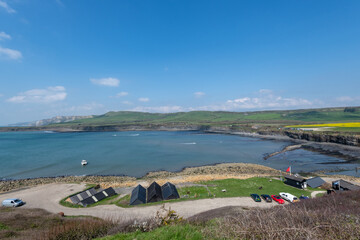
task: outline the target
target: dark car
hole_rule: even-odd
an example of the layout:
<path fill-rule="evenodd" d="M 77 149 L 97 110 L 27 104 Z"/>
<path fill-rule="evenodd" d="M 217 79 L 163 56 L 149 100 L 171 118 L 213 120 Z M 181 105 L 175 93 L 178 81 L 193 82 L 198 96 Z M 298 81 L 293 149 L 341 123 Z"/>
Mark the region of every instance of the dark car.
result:
<path fill-rule="evenodd" d="M 271 195 L 263 194 L 262 193 L 261 198 L 267 202 L 272 202 L 272 198 L 269 196 Z"/>
<path fill-rule="evenodd" d="M 250 195 L 252 199 L 256 202 L 261 202 L 261 199 L 259 195 L 257 194 L 252 194 Z"/>
<path fill-rule="evenodd" d="M 308 197 L 303 195 L 298 198 L 301 200 L 306 200 L 310 198 Z"/>

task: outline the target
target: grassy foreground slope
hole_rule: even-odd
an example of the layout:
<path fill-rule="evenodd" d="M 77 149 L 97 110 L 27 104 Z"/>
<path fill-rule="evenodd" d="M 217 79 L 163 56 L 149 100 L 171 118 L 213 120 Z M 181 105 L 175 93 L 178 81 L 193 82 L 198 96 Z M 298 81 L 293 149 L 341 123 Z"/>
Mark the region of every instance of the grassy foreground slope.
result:
<path fill-rule="evenodd" d="M 156 239 L 214 239 L 285 239 L 289 240 L 302 239 L 332 239 L 360 239 L 360 192 L 358 191 L 340 193 L 335 195 L 326 195 L 321 197 L 283 206 L 278 206 L 267 209 L 251 209 L 247 210 L 239 207 L 227 207 L 213 210 L 199 214 L 182 223 L 176 223 L 165 226 L 161 226 L 153 230 L 144 232 L 137 228 L 133 228 L 129 233 L 129 231 L 102 238 L 104 240 L 120 240 L 135 239 L 139 240 Z"/>
<path fill-rule="evenodd" d="M 212 125 L 237 124 L 252 123 L 273 123 L 280 124 L 291 123 L 295 124 L 308 123 L 350 122 L 360 121 L 360 107 L 352 108 L 330 108 L 316 109 L 296 110 L 274 111 L 246 112 L 197 111 L 189 112 L 168 113 L 166 114 L 156 113 L 134 112 L 125 111 L 115 112 L 109 112 L 105 114 L 96 116 L 92 118 L 78 120 L 66 123 L 51 125 L 54 126 L 77 126 L 82 125 L 86 126 L 127 125 L 143 125 L 154 124 L 158 125 L 177 124 L 201 125 L 205 124 Z"/>

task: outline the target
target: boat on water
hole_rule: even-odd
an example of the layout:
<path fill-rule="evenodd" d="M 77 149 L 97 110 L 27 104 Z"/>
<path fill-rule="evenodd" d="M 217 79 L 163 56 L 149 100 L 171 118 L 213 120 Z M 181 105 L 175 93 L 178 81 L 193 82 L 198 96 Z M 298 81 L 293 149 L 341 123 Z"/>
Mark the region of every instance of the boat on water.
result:
<path fill-rule="evenodd" d="M 81 163 L 82 166 L 84 166 L 88 164 L 89 163 L 85 160 L 82 160 Z"/>

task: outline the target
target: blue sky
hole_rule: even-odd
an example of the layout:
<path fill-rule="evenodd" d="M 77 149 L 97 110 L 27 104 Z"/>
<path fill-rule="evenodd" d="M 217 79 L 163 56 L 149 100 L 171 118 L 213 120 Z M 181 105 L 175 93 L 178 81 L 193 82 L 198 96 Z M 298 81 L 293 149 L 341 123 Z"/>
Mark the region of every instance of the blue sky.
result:
<path fill-rule="evenodd" d="M 41 119 L 61 115 L 79 115 L 100 114 L 109 111 L 129 110 L 155 112 L 170 112 L 200 110 L 250 111 L 258 110 L 310 108 L 336 106 L 360 106 L 360 1 L 303 0 L 259 1 L 164 0 L 160 1 L 130 0 L 113 1 L 107 0 L 0 0 L 0 125 Z"/>

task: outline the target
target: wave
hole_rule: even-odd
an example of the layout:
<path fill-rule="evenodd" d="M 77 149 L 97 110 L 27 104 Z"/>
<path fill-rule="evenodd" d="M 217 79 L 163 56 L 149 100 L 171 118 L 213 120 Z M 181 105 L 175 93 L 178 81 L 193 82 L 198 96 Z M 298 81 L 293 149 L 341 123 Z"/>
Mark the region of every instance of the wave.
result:
<path fill-rule="evenodd" d="M 115 137 L 118 135 L 115 134 L 111 136 Z"/>
<path fill-rule="evenodd" d="M 130 134 L 129 136 L 136 137 L 134 136 L 139 136 L 141 134 Z"/>
<path fill-rule="evenodd" d="M 53 131 L 44 131 L 44 133 L 56 133 Z"/>
<path fill-rule="evenodd" d="M 198 143 L 194 142 L 190 142 L 188 143 L 181 143 L 179 144 L 188 145 L 194 145 Z"/>

